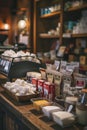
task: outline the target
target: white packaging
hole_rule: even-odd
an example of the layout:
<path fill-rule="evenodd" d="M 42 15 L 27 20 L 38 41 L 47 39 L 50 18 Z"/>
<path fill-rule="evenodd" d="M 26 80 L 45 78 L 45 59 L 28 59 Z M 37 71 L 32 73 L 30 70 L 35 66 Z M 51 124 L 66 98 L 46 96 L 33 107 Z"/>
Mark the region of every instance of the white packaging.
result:
<path fill-rule="evenodd" d="M 57 106 L 44 106 L 46 107 L 42 107 L 42 112 L 43 110 L 44 115 L 50 118 L 52 118 L 52 113 L 55 112 L 63 110 L 59 107 Z"/>
<path fill-rule="evenodd" d="M 58 124 L 63 127 L 67 127 L 68 126 L 73 125 L 73 124 L 75 121 L 75 116 L 72 114 L 68 112 L 64 111 L 60 111 L 58 112 L 54 112 L 52 113 L 53 117 L 53 120 Z"/>

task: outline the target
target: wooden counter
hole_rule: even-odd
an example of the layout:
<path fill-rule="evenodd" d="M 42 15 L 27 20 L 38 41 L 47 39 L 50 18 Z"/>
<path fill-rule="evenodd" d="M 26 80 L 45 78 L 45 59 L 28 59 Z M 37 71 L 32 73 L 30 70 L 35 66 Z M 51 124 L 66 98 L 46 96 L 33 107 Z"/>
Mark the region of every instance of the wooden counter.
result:
<path fill-rule="evenodd" d="M 1 111 L 0 113 L 4 113 L 1 115 L 0 114 L 0 118 L 3 119 L 3 123 L 1 120 L 0 124 L 1 125 L 2 122 L 3 125 L 1 126 L 0 126 L 0 130 L 39 130 L 37 129 L 42 130 L 81 130 L 85 129 L 83 127 L 79 125 L 75 125 L 71 127 L 67 128 L 62 128 L 52 121 L 50 121 L 44 117 L 44 115 L 39 113 L 37 114 L 31 112 L 34 111 L 33 105 L 32 104 L 22 105 L 16 105 L 2 94 L 3 90 L 1 90 L 0 97 L 0 111 Z M 3 116 L 4 114 L 4 118 Z"/>

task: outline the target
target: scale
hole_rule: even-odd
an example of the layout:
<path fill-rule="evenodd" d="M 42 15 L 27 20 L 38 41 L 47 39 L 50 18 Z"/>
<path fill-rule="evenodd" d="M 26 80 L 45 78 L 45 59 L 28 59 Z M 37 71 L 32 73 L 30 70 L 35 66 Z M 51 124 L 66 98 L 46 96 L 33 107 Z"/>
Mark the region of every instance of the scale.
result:
<path fill-rule="evenodd" d="M 41 63 L 37 63 L 32 60 L 33 61 L 26 60 L 27 59 L 29 59 L 27 58 L 32 56 L 26 56 L 26 57 L 24 56 L 12 58 L 13 57 L 3 56 L 1 54 L 0 59 L 0 73 L 4 75 L 8 78 L 9 81 L 12 81 L 12 79 L 17 78 L 21 78 L 26 77 L 26 73 L 28 72 L 32 72 L 32 71 L 36 72 L 40 72 L 39 69 L 42 68 L 46 68 L 46 64 L 41 62 L 42 61 L 38 59 L 40 62 Z M 24 59 L 25 58 L 25 60 L 23 60 L 20 59 Z"/>

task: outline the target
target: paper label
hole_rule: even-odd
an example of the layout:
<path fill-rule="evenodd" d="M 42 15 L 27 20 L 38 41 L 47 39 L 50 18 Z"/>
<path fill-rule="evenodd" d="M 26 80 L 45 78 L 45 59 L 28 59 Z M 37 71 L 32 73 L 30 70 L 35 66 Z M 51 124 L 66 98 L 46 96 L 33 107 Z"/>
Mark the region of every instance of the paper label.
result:
<path fill-rule="evenodd" d="M 73 105 L 69 105 L 67 112 L 71 113 L 70 112 L 72 111 L 73 107 Z"/>

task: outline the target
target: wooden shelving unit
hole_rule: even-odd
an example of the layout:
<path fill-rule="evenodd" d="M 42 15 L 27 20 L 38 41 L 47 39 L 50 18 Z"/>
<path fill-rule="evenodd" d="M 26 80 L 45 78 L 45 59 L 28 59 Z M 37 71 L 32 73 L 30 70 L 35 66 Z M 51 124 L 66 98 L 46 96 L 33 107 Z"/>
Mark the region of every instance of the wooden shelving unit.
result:
<path fill-rule="evenodd" d="M 56 41 L 54 40 L 58 40 L 62 41 L 61 39 L 63 38 L 61 36 L 62 32 L 62 11 L 64 10 L 61 10 L 62 8 L 62 0 L 61 1 L 45 0 L 34 0 L 34 32 L 33 30 L 34 34 L 34 40 L 33 38 L 34 44 L 34 53 L 42 51 L 42 52 L 49 51 L 52 44 L 52 42 Z M 61 7 L 60 10 L 58 9 L 58 12 L 57 10 L 53 12 L 42 15 L 41 14 L 41 9 L 45 9 L 46 8 L 48 9 L 50 7 L 55 6 L 56 3 L 56 5 L 60 4 Z M 55 30 L 55 32 L 58 25 L 58 23 L 61 23 L 60 36 L 58 35 L 50 35 L 47 33 L 51 30 Z M 48 43 L 50 44 L 45 44 Z M 43 43 L 43 47 L 42 45 Z"/>
<path fill-rule="evenodd" d="M 47 14 L 45 14 L 41 16 L 41 8 L 43 9 L 51 7 L 53 7 L 55 2 L 57 5 L 59 1 L 55 0 L 56 1 L 50 0 L 35 0 L 34 3 L 34 53 L 39 52 L 45 52 L 45 49 L 47 52 L 47 47 L 49 52 L 50 50 L 50 46 L 53 44 L 49 44 L 54 40 L 59 40 L 60 44 L 61 44 L 65 43 L 63 44 L 70 45 L 68 44 L 73 42 L 76 43 L 77 39 L 81 38 L 82 39 L 87 39 L 87 33 L 77 34 L 73 34 L 71 33 L 70 35 L 62 37 L 64 36 L 62 35 L 66 33 L 64 29 L 66 22 L 73 21 L 78 21 L 82 16 L 82 11 L 83 11 L 87 10 L 87 2 L 85 1 L 86 3 L 81 4 L 80 6 L 72 7 L 72 8 L 70 7 L 69 9 L 65 10 L 65 3 L 69 1 L 71 2 L 71 0 L 62 0 L 60 1 L 61 9 L 58 11 Z M 54 30 L 55 30 L 58 23 L 59 21 L 61 24 L 60 32 L 59 34 L 61 35 L 49 35 L 48 32 L 49 31 L 53 29 Z"/>
<path fill-rule="evenodd" d="M 65 58 L 69 61 L 72 61 L 70 60 L 74 61 L 74 60 L 79 62 L 80 64 L 81 60 L 81 56 L 83 56 L 85 59 L 87 56 L 87 54 L 85 50 L 86 50 L 87 46 L 87 36 L 86 27 L 85 28 L 83 31 L 83 27 L 86 26 L 85 23 L 84 22 L 85 22 L 84 17 L 87 17 L 87 15 L 85 14 L 87 10 L 87 2 L 84 0 L 83 4 L 79 5 L 80 6 L 71 7 L 67 9 L 67 5 L 66 3 L 67 1 L 70 2 L 68 1 L 73 2 L 70 0 L 65 0 L 65 1 L 63 0 L 64 6 L 63 19 L 64 17 L 63 24 L 64 25 L 63 28 L 64 26 L 63 32 L 64 36 L 63 34 L 63 42 L 67 47 L 68 48 L 73 44 L 72 50 L 71 48 L 67 55 L 67 58 Z M 87 68 L 85 67 L 82 66 L 84 65 L 81 65 L 82 69 L 80 69 L 80 72 L 85 71 L 83 72 L 84 74 L 87 70 Z M 86 64 L 87 66 L 87 63 L 84 59 L 84 64 Z M 72 32 L 77 32 L 77 34 L 73 34 Z M 72 30 L 74 29 L 75 26 L 76 28 L 76 30 Z M 83 25 L 81 22 L 83 20 Z M 81 30 L 78 30 L 78 26 L 79 28 Z M 79 25 L 81 25 L 81 29 L 80 27 Z M 70 23 L 73 25 L 68 24 Z M 84 12 L 84 16 L 83 14 Z"/>

